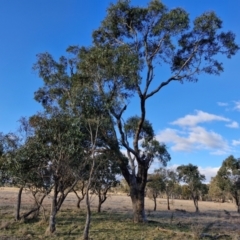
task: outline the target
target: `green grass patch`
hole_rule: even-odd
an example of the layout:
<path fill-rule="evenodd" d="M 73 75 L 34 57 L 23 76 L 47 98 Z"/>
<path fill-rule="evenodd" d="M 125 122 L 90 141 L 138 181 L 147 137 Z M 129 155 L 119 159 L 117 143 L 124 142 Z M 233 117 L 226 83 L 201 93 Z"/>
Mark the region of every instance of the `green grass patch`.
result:
<path fill-rule="evenodd" d="M 133 223 L 132 216 L 128 213 L 122 213 L 111 211 L 105 211 L 101 213 L 93 212 L 90 230 L 90 238 L 94 240 L 139 240 L 137 239 L 149 240 L 172 239 L 170 240 L 197 239 L 209 239 L 201 237 L 201 231 L 207 228 L 197 223 L 193 226 L 191 220 L 180 222 L 181 216 L 178 218 L 167 213 L 157 212 L 148 217 L 148 223 L 138 224 Z M 17 222 L 13 220 L 13 209 L 11 212 L 9 208 L 2 209 L 0 211 L 0 239 L 58 239 L 62 240 L 81 239 L 84 227 L 86 214 L 83 210 L 67 208 L 62 210 L 57 214 L 56 225 L 56 232 L 51 235 L 45 233 L 48 226 L 48 215 L 46 221 L 41 214 L 38 219 L 25 219 L 27 220 Z M 208 233 L 210 230 L 209 226 Z"/>

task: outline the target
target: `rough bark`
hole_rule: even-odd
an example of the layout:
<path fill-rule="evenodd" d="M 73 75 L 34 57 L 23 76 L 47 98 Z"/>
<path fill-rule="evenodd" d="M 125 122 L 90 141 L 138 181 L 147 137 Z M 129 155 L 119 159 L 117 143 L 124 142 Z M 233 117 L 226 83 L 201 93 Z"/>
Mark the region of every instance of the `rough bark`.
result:
<path fill-rule="evenodd" d="M 142 187 L 140 190 L 139 187 L 136 183 L 135 185 L 130 185 L 130 194 L 132 202 L 133 212 L 133 220 L 135 223 L 139 223 L 146 222 L 146 218 L 144 205 L 145 193 L 145 188 Z"/>
<path fill-rule="evenodd" d="M 23 189 L 23 187 L 20 187 L 17 198 L 17 202 L 15 216 L 15 220 L 17 220 L 17 221 L 21 219 L 20 214 L 21 200 L 22 193 Z"/>

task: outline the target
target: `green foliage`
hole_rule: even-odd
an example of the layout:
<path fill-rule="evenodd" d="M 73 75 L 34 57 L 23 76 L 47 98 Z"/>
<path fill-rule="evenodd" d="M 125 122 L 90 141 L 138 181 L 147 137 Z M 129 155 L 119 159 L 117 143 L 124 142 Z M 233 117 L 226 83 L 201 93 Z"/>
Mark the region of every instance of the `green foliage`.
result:
<path fill-rule="evenodd" d="M 93 177 L 92 187 L 92 191 L 101 197 L 102 195 L 106 196 L 107 193 L 111 188 L 116 187 L 119 182 L 119 180 L 117 180 L 117 175 L 121 174 L 120 173 L 120 169 L 118 165 L 116 160 L 114 158 L 117 156 L 114 156 L 114 152 L 108 151 L 110 152 L 103 153 L 96 156 L 96 168 L 95 173 Z"/>
<path fill-rule="evenodd" d="M 216 175 L 215 177 L 212 178 L 209 186 L 209 196 L 214 200 L 226 201 L 224 200 L 226 199 L 228 194 L 227 190 L 224 190 L 219 187 L 218 180 L 219 180 Z"/>
<path fill-rule="evenodd" d="M 226 159 L 223 162 L 221 167 L 218 172 L 216 177 L 217 185 L 220 189 L 221 191 L 230 193 L 232 197 L 233 197 L 238 208 L 238 212 L 240 212 L 240 159 L 233 158 L 235 157 L 231 155 Z"/>
<path fill-rule="evenodd" d="M 190 188 L 190 189 L 194 189 L 200 187 L 201 185 L 201 181 L 205 180 L 205 176 L 201 174 L 200 173 L 197 166 L 191 165 L 193 164 L 189 164 L 187 165 L 182 165 L 177 168 L 178 175 L 180 180 L 188 184 Z"/>
<path fill-rule="evenodd" d="M 187 165 L 180 165 L 177 169 L 178 176 L 180 181 L 182 181 L 187 184 L 190 194 L 191 192 L 191 197 L 194 201 L 194 203 L 198 203 L 197 202 L 201 193 L 202 188 L 202 181 L 206 180 L 205 179 L 205 176 L 201 174 L 200 173 L 197 166 L 191 165 L 193 164 L 189 164 Z M 196 204 L 196 211 L 198 211 L 198 208 Z M 187 192 L 186 190 L 186 196 L 188 193 Z"/>
<path fill-rule="evenodd" d="M 119 188 L 121 192 L 129 194 L 130 190 L 129 186 L 125 179 L 123 179 L 125 178 L 121 179 Z"/>
<path fill-rule="evenodd" d="M 4 175 L 3 183 L 15 185 L 20 186 L 26 186 L 27 183 L 29 186 L 33 185 L 37 186 L 37 185 L 44 180 L 36 173 L 39 168 L 40 164 L 36 158 L 32 157 L 36 151 L 36 146 L 32 140 L 32 136 L 28 136 L 24 141 L 19 135 L 11 133 L 4 135 L 4 153 L 1 158 L 2 178 Z"/>
<path fill-rule="evenodd" d="M 148 142 L 146 141 L 145 140 L 142 144 L 143 152 L 144 150 L 143 156 L 145 155 L 146 155 L 145 158 L 148 159 L 149 159 L 149 165 L 151 164 L 154 159 L 160 160 L 159 161 L 163 164 L 161 165 L 166 166 L 167 164 L 171 159 L 171 157 L 167 150 L 167 148 L 165 144 L 161 144 L 160 142 L 155 139 L 152 140 Z M 141 158 L 145 159 L 143 157 Z"/>
<path fill-rule="evenodd" d="M 36 115 L 30 118 L 30 122 L 34 129 L 35 133 L 35 137 L 40 148 L 35 150 L 41 150 L 38 152 L 40 159 L 38 160 L 44 159 L 47 163 L 52 172 L 53 176 L 57 175 L 62 178 L 67 178 L 72 175 L 74 181 L 74 170 L 75 174 L 79 171 L 84 164 L 84 147 L 87 148 L 89 144 L 85 137 L 83 129 L 83 125 L 78 118 L 72 118 L 65 114 L 55 112 L 52 116 L 48 117 L 47 115 L 41 114 Z"/>
<path fill-rule="evenodd" d="M 165 63 L 170 66 L 173 75 L 172 80 L 197 80 L 197 75 L 203 72 L 210 74 L 218 74 L 223 71 L 223 65 L 215 58 L 220 54 L 224 54 L 229 58 L 239 50 L 239 46 L 235 42 L 235 35 L 231 32 L 221 32 L 222 22 L 214 12 L 207 12 L 202 14 L 193 21 L 193 25 L 191 28 L 188 14 L 183 8 L 177 8 L 170 10 L 160 1 L 155 0 L 150 2 L 147 7 L 137 7 L 131 6 L 130 1 L 119 1 L 115 4 L 110 5 L 107 16 L 102 23 L 101 27 L 93 33 L 94 42 L 97 46 L 109 44 L 116 46 L 128 46 L 129 52 L 133 52 L 137 53 L 142 62 L 150 67 L 154 61 L 156 64 Z"/>
<path fill-rule="evenodd" d="M 129 118 L 124 125 L 124 129 L 127 137 L 134 138 L 135 138 L 136 130 L 137 130 L 140 119 L 140 117 L 136 116 Z M 147 142 L 153 139 L 154 135 L 154 132 L 151 124 L 149 121 L 145 120 L 142 127 L 139 137 L 139 140 L 145 139 Z"/>
<path fill-rule="evenodd" d="M 162 194 L 165 190 L 165 185 L 163 177 L 159 172 L 155 172 L 155 173 L 149 175 L 148 179 L 147 188 L 147 194 L 150 199 L 158 197 L 161 192 Z"/>
<path fill-rule="evenodd" d="M 222 64 L 218 59 L 220 54 L 225 55 L 229 58 L 239 50 L 239 46 L 235 42 L 235 37 L 233 32 L 221 32 L 222 22 L 214 12 L 207 12 L 198 17 L 190 24 L 188 13 L 183 8 L 168 9 L 160 0 L 153 0 L 145 7 L 132 6 L 129 0 L 119 0 L 115 4 L 111 4 L 107 11 L 107 15 L 98 29 L 93 32 L 93 44 L 89 47 L 82 47 L 70 46 L 66 51 L 71 54 L 70 58 L 62 57 L 56 62 L 49 53 L 39 54 L 34 68 L 45 83 L 35 94 L 35 99 L 42 103 L 47 113 L 53 113 L 56 109 L 60 110 L 74 118 L 78 116 L 85 125 L 85 131 L 91 125 L 96 133 L 96 126 L 93 121 L 100 121 L 99 136 L 97 140 L 97 148 L 111 149 L 117 156 L 114 161 L 118 163 L 124 177 L 134 190 L 132 193 L 144 192 L 146 184 L 148 168 L 156 157 L 165 166 L 170 159 L 166 146 L 155 139 L 153 129 L 150 123 L 146 118 L 147 107 L 147 100 L 173 81 L 196 81 L 200 73 L 219 74 L 224 70 Z M 139 100 L 139 115 L 130 117 L 125 123 L 123 116 L 132 97 L 137 95 Z M 193 192 L 200 186 L 200 182 L 205 178 L 201 175 L 191 176 L 183 173 L 181 178 L 189 185 Z M 159 67 L 168 67 L 172 74 L 166 79 L 158 79 L 157 83 L 153 83 L 155 72 Z M 127 159 L 119 152 L 123 146 L 127 152 Z M 89 135 L 83 145 L 89 148 Z"/>
<path fill-rule="evenodd" d="M 190 195 L 192 195 L 188 185 L 185 184 L 181 186 L 181 193 L 182 199 L 189 199 L 193 196 Z"/>

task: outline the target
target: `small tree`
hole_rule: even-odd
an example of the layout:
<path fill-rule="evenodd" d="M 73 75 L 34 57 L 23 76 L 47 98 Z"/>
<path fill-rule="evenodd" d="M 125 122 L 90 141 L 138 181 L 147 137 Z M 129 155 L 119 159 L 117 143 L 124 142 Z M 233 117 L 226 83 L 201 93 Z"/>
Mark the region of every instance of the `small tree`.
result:
<path fill-rule="evenodd" d="M 2 174 L 1 175 L 2 180 L 6 183 L 10 183 L 15 186 L 19 187 L 15 212 L 15 219 L 19 220 L 28 216 L 32 213 L 38 214 L 41 205 L 44 199 L 51 189 L 47 183 L 46 168 L 46 164 L 41 157 L 40 150 L 41 148 L 36 141 L 36 139 L 33 135 L 33 130 L 26 118 L 21 118 L 19 122 L 21 123 L 19 129 L 18 133 L 9 133 L 4 136 L 1 140 L 3 148 L 2 147 L 3 153 L 1 159 L 1 166 L 0 166 Z M 35 205 L 30 211 L 20 215 L 21 201 L 22 192 L 24 188 L 30 190 L 35 200 Z M 37 192 L 42 192 L 41 196 L 37 197 Z M 35 152 L 39 151 L 38 154 Z"/>
<path fill-rule="evenodd" d="M 240 212 L 240 159 L 233 158 L 235 157 L 231 155 L 231 156 L 224 160 L 221 167 L 218 172 L 216 178 L 218 186 L 221 190 L 225 192 L 226 191 L 230 193 L 234 200 L 237 207 L 237 210 L 239 214 Z"/>
<path fill-rule="evenodd" d="M 86 194 L 86 180 L 84 179 L 82 179 L 78 181 L 78 183 L 74 186 L 72 190 L 75 194 L 77 198 L 77 205 L 76 203 L 77 208 L 80 208 L 80 204 L 81 202 L 84 198 Z"/>
<path fill-rule="evenodd" d="M 210 196 L 212 200 L 216 201 L 225 202 L 226 199 L 228 195 L 228 191 L 224 188 L 220 188 L 219 185 L 217 176 L 216 176 L 212 178 L 211 179 L 209 187 L 209 196 Z"/>
<path fill-rule="evenodd" d="M 170 210 L 170 204 L 169 200 L 175 189 L 177 181 L 177 177 L 176 173 L 172 170 L 164 168 L 161 168 L 154 171 L 156 172 L 152 175 L 150 175 L 149 180 L 150 181 L 147 186 L 150 191 L 150 193 L 151 199 L 152 197 L 156 206 L 156 198 L 159 194 L 160 192 L 164 192 L 166 193 L 167 201 L 167 209 Z M 155 206 L 154 209 L 156 209 Z M 150 185 L 150 189 L 149 187 Z"/>
<path fill-rule="evenodd" d="M 189 185 L 184 184 L 179 186 L 181 187 L 181 199 L 187 200 L 191 199 L 191 192 L 188 186 Z"/>
<path fill-rule="evenodd" d="M 114 154 L 113 152 L 109 152 L 106 154 L 99 154 L 96 159 L 97 169 L 92 185 L 92 190 L 98 197 L 98 212 L 101 212 L 101 208 L 102 204 L 106 201 L 108 192 L 111 188 L 116 187 L 116 186 L 119 182 L 116 177 L 118 176 L 116 175 L 121 173 L 119 167 L 114 159 Z"/>
<path fill-rule="evenodd" d="M 196 212 L 199 212 L 198 202 L 199 198 L 199 196 L 202 184 L 202 181 L 205 180 L 205 176 L 201 174 L 200 173 L 197 166 L 191 165 L 193 164 L 190 164 L 186 165 L 182 165 L 177 168 L 178 176 L 179 176 L 179 180 L 182 181 L 187 184 L 189 189 L 191 193 L 191 196 L 193 200 L 195 208 L 196 208 Z"/>
<path fill-rule="evenodd" d="M 153 211 L 156 211 L 157 204 L 156 200 L 160 193 L 164 192 L 165 188 L 164 180 L 162 175 L 160 174 L 158 170 L 155 170 L 153 174 L 149 175 L 148 179 L 147 188 L 147 196 L 154 201 L 154 206 Z"/>
<path fill-rule="evenodd" d="M 85 164 L 83 160 L 84 153 L 83 149 L 85 142 L 83 127 L 79 118 L 72 118 L 61 112 L 57 111 L 50 114 L 39 114 L 31 117 L 30 122 L 34 129 L 35 137 L 40 148 L 36 148 L 35 151 L 39 152 L 40 160 L 44 160 L 49 172 L 51 181 L 51 185 L 53 189 L 53 193 L 50 213 L 49 222 L 49 230 L 52 234 L 56 229 L 56 216 L 68 194 L 70 193 L 79 180 L 79 173 L 83 171 Z"/>
<path fill-rule="evenodd" d="M 165 190 L 167 197 L 167 207 L 169 211 L 170 209 L 170 205 L 169 201 L 170 197 L 174 193 L 175 187 L 176 184 L 178 180 L 177 179 L 177 175 L 174 171 L 169 169 L 165 169 L 165 182 L 164 180 L 165 184 Z"/>
<path fill-rule="evenodd" d="M 203 201 L 207 200 L 209 196 L 209 184 L 205 184 L 203 183 L 201 184 L 200 193 L 200 200 Z"/>

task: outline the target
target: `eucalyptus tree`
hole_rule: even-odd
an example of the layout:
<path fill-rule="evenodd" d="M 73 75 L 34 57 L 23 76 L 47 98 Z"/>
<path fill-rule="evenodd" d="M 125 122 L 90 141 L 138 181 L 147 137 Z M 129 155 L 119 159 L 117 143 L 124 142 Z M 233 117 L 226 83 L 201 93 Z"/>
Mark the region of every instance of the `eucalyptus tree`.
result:
<path fill-rule="evenodd" d="M 4 136 L 2 134 L 1 139 L 1 166 L 0 164 L 1 172 L 1 182 L 5 184 L 6 183 L 10 183 L 15 186 L 18 186 L 19 188 L 17 199 L 17 202 L 15 212 L 15 220 L 20 220 L 20 215 L 21 197 L 23 189 L 26 183 L 26 180 L 27 174 L 23 175 L 22 174 L 26 164 L 23 163 L 26 161 L 21 161 L 19 158 L 19 148 L 21 147 L 19 137 L 17 134 L 11 133 L 9 133 Z"/>
<path fill-rule="evenodd" d="M 156 209 L 156 199 L 160 193 L 166 193 L 167 201 L 167 207 L 169 211 L 170 209 L 170 204 L 169 200 L 171 195 L 173 194 L 176 187 L 176 185 L 178 182 L 178 177 L 175 171 L 174 171 L 170 169 L 163 168 L 159 168 L 154 171 L 154 173 L 149 176 L 147 186 L 148 191 L 150 190 L 151 197 L 153 198 L 154 202 L 154 212 Z"/>
<path fill-rule="evenodd" d="M 46 196 L 50 191 L 49 184 L 47 184 L 46 165 L 41 157 L 41 146 L 37 143 L 30 125 L 28 119 L 24 118 L 20 118 L 20 124 L 19 131 L 16 133 L 11 133 L 5 134 L 3 138 L 1 138 L 2 153 L 0 166 L 1 176 L 2 180 L 6 183 L 19 187 L 16 205 L 15 214 L 15 219 L 19 220 L 28 216 L 33 213 L 37 214 L 43 201 Z M 35 206 L 29 211 L 24 213 L 20 215 L 21 201 L 22 193 L 24 189 L 30 190 L 35 200 Z M 41 196 L 37 197 L 37 193 L 41 192 Z"/>
<path fill-rule="evenodd" d="M 97 91 L 92 86 L 92 82 L 87 78 L 77 71 L 75 55 L 79 50 L 77 47 L 71 47 L 67 50 L 73 53 L 73 57 L 70 60 L 62 56 L 58 62 L 54 60 L 50 54 L 45 53 L 37 55 L 37 62 L 34 66 L 34 69 L 38 71 L 39 75 L 44 80 L 44 86 L 35 92 L 35 99 L 40 102 L 43 106 L 47 115 L 52 115 L 55 111 L 59 111 L 63 113 L 70 119 L 77 119 L 81 124 L 79 130 L 84 136 L 84 141 L 79 144 L 83 150 L 84 156 L 82 156 L 82 160 L 85 164 L 85 172 L 81 171 L 76 174 L 77 178 L 85 184 L 85 188 L 83 194 L 85 197 L 87 209 L 87 214 L 83 237 L 84 239 L 88 239 L 91 217 L 91 209 L 89 195 L 89 191 L 92 187 L 93 183 L 99 178 L 97 170 L 99 164 L 96 159 L 110 151 L 121 158 L 124 158 L 121 152 L 115 153 L 114 149 L 118 146 L 113 126 L 113 122 L 111 117 L 106 110 L 105 103 Z M 72 137 L 77 138 L 76 133 L 70 132 L 68 138 L 69 136 L 69 142 Z M 49 227 L 51 232 L 55 230 L 55 227 Z M 77 184 L 72 190 L 76 192 Z M 81 141 L 81 136 L 79 136 L 79 141 Z M 78 200 L 83 199 L 78 196 Z M 43 129 L 48 127 L 42 126 Z M 51 126 L 54 130 L 54 125 Z M 56 225 L 52 223 L 52 226 Z"/>
<path fill-rule="evenodd" d="M 172 196 L 175 190 L 176 185 L 178 182 L 178 178 L 177 174 L 174 170 L 163 168 L 159 168 L 161 169 L 155 170 L 159 173 L 163 180 L 164 186 L 164 192 L 166 193 L 167 201 L 167 207 L 169 211 L 170 209 L 170 201 L 169 203 L 170 196 Z"/>
<path fill-rule="evenodd" d="M 199 212 L 198 202 L 200 194 L 200 192 L 202 188 L 202 181 L 206 180 L 205 179 L 205 176 L 201 174 L 200 173 L 197 166 L 191 165 L 193 164 L 190 164 L 186 165 L 180 165 L 177 169 L 179 180 L 187 184 L 188 188 L 188 189 L 190 192 L 192 200 L 193 200 L 196 211 L 197 212 Z"/>
<path fill-rule="evenodd" d="M 12 177 L 15 184 L 20 187 L 18 196 L 16 212 L 16 219 L 20 219 L 25 218 L 34 213 L 34 216 L 38 216 L 39 211 L 42 206 L 43 201 L 50 192 L 52 187 L 50 179 L 51 177 L 48 168 L 48 164 L 45 157 L 44 159 L 43 149 L 38 140 L 34 136 L 30 136 L 27 140 L 16 152 L 15 155 L 11 154 L 11 158 L 10 169 L 14 169 L 14 173 Z M 34 207 L 20 216 L 21 195 L 23 189 L 30 191 L 34 199 Z"/>
<path fill-rule="evenodd" d="M 80 57 L 79 70 L 85 77 L 92 80 L 95 87 L 101 94 L 111 115 L 116 120 L 116 130 L 120 133 L 119 145 L 127 150 L 128 154 L 129 166 L 123 158 L 119 158 L 120 167 L 123 175 L 130 187 L 130 194 L 133 202 L 134 222 L 140 222 L 145 221 L 144 206 L 144 194 L 147 178 L 147 172 L 151 161 L 142 154 L 140 138 L 146 121 L 147 102 L 164 87 L 173 82 L 196 81 L 201 73 L 212 74 L 220 74 L 223 70 L 223 65 L 217 58 L 221 53 L 229 58 L 237 52 L 239 47 L 235 42 L 235 35 L 231 32 L 221 32 L 222 22 L 214 12 L 203 13 L 190 24 L 189 14 L 182 8 L 169 9 L 159 0 L 151 0 L 147 7 L 140 7 L 132 6 L 129 0 L 121 0 L 114 4 L 111 4 L 107 11 L 107 15 L 98 29 L 93 32 L 93 46 L 89 48 L 81 48 L 79 56 Z M 139 117 L 130 139 L 124 130 L 124 114 L 132 96 L 137 96 L 139 101 Z M 168 69 L 169 75 L 166 79 L 156 75 L 157 69 Z"/>
<path fill-rule="evenodd" d="M 107 195 L 110 189 L 117 186 L 120 182 L 117 178 L 117 175 L 120 175 L 120 169 L 115 159 L 114 158 L 115 153 L 110 151 L 109 152 L 101 154 L 98 155 L 96 159 L 96 164 L 97 166 L 93 180 L 92 187 L 92 192 L 96 194 L 98 197 L 98 207 L 97 211 L 101 213 L 101 208 L 102 204 L 106 201 L 107 197 Z"/>
<path fill-rule="evenodd" d="M 229 157 L 224 160 L 216 176 L 217 185 L 221 190 L 221 191 L 230 193 L 236 204 L 238 213 L 240 213 L 240 159 L 235 158 L 234 156 L 230 155 Z"/>
<path fill-rule="evenodd" d="M 214 201 L 225 202 L 229 194 L 226 188 L 220 188 L 218 183 L 218 179 L 216 175 L 215 177 L 211 178 L 211 180 L 209 186 L 209 197 Z"/>
<path fill-rule="evenodd" d="M 83 201 L 86 194 L 86 183 L 85 179 L 80 179 L 76 185 L 74 186 L 72 190 L 77 198 L 77 205 L 76 203 L 77 208 L 81 209 L 80 208 L 81 201 Z"/>
<path fill-rule="evenodd" d="M 74 47 L 67 48 L 75 56 L 70 59 L 62 56 L 58 63 L 47 53 L 38 55 L 38 61 L 35 67 L 39 72 L 40 77 L 44 80 L 45 86 L 35 93 L 36 99 L 48 108 L 48 103 L 53 101 L 68 109 L 75 114 L 83 110 L 82 103 L 87 101 L 82 96 L 86 96 L 83 90 L 96 92 L 103 103 L 102 105 L 106 111 L 112 117 L 111 131 L 117 131 L 109 146 L 118 154 L 118 162 L 122 173 L 130 188 L 130 193 L 133 205 L 134 222 L 145 222 L 144 199 L 144 194 L 149 166 L 153 160 L 154 154 L 142 154 L 141 135 L 146 131 L 145 127 L 147 110 L 147 102 L 167 85 L 174 82 L 197 81 L 200 73 L 213 74 L 220 74 L 223 70 L 223 64 L 216 58 L 221 54 L 230 58 L 239 50 L 239 46 L 235 43 L 235 35 L 231 32 L 221 32 L 222 22 L 214 12 L 205 12 L 190 23 L 189 14 L 182 8 L 169 9 L 159 0 L 151 0 L 147 7 L 138 7 L 132 6 L 129 0 L 120 0 L 115 4 L 111 4 L 107 11 L 107 15 L 97 30 L 93 32 L 93 46 L 80 48 Z M 129 136 L 124 127 L 124 116 L 131 99 L 137 95 L 139 102 L 139 112 L 136 123 Z M 146 144 L 145 148 L 152 151 L 156 146 L 161 147 L 161 160 L 166 163 L 169 158 L 165 145 L 158 143 L 153 137 L 144 140 Z M 170 76 L 165 79 L 155 74 L 158 69 L 168 70 Z M 128 161 L 120 152 L 123 147 L 127 152 Z"/>
<path fill-rule="evenodd" d="M 84 153 L 83 149 L 85 144 L 89 144 L 85 140 L 81 122 L 78 118 L 74 119 L 63 113 L 56 111 L 50 115 L 48 114 L 39 114 L 31 117 L 30 121 L 33 128 L 34 126 L 35 136 L 38 140 L 38 143 L 41 148 L 41 157 L 45 159 L 50 176 L 53 192 L 49 222 L 49 230 L 52 234 L 56 228 L 56 217 L 57 213 L 60 209 L 62 204 L 69 193 L 77 183 L 79 179 L 79 172 L 84 172 L 84 168 L 85 164 L 84 159 Z"/>
<path fill-rule="evenodd" d="M 147 196 L 154 201 L 154 206 L 153 211 L 156 211 L 157 206 L 157 202 L 156 200 L 159 195 L 164 192 L 165 188 L 164 181 L 163 177 L 160 175 L 159 171 L 154 171 L 154 173 L 153 174 L 149 174 L 147 186 Z"/>

